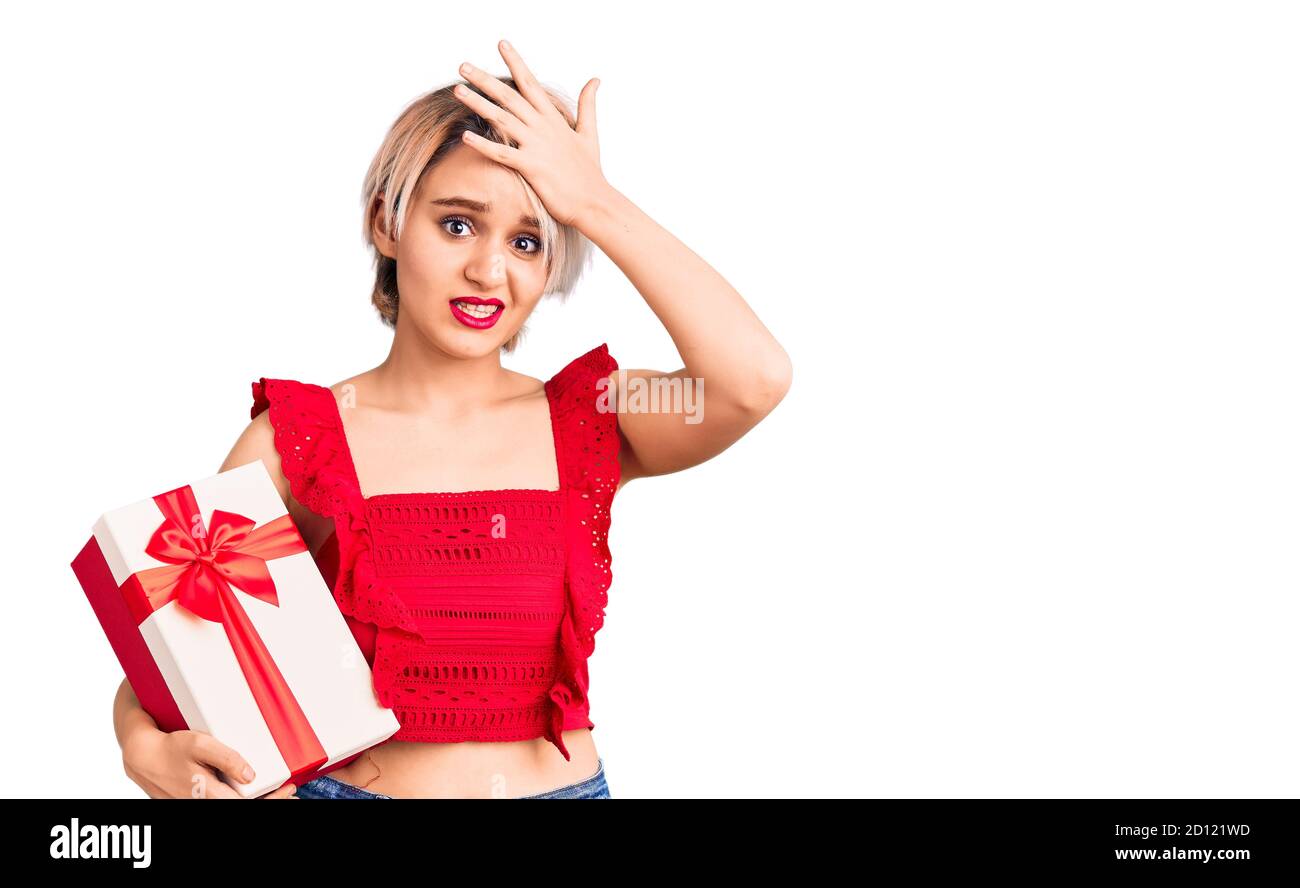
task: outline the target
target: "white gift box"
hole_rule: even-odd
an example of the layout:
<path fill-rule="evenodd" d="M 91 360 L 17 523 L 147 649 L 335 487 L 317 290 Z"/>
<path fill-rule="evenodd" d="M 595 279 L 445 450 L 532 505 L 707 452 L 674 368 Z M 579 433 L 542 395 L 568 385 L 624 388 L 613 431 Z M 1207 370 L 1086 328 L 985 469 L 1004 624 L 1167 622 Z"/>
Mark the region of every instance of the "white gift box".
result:
<path fill-rule="evenodd" d="M 395 715 L 376 699 L 370 668 L 313 559 L 287 517 L 287 509 L 261 460 L 159 495 L 189 502 L 188 487 L 201 522 L 189 521 L 188 539 L 168 521 L 166 508 L 154 497 L 105 513 L 94 525 L 93 534 L 72 565 L 141 703 L 163 730 L 188 729 L 207 732 L 242 755 L 255 771 L 255 780 L 246 784 L 222 774 L 223 780 L 245 797 L 264 795 L 290 780 L 312 776 L 391 737 L 401 726 Z M 242 570 L 269 575 L 274 591 L 259 597 L 240 588 L 239 581 L 213 581 L 230 567 L 212 568 L 210 547 L 216 551 L 239 523 L 216 511 L 251 520 L 254 529 L 280 530 L 280 540 L 296 538 L 300 552 L 263 557 L 264 570 L 241 553 L 233 563 Z M 171 585 L 190 590 L 189 600 L 209 603 L 195 609 L 247 615 L 214 622 L 185 607 L 186 594 L 143 594 L 164 578 L 187 572 L 194 582 Z M 186 564 L 160 560 L 145 550 L 163 527 L 170 527 L 168 538 L 207 553 Z M 251 627 L 255 639 L 239 658 L 226 626 L 233 624 L 238 639 Z M 259 639 L 272 664 L 249 653 Z M 293 771 L 286 758 L 300 765 Z"/>

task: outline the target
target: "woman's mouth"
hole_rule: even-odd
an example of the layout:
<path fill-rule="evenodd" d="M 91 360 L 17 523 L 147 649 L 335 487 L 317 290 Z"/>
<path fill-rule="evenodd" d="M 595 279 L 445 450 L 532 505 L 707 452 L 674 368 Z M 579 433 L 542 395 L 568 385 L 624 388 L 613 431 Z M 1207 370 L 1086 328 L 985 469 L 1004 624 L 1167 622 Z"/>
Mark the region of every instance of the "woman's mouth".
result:
<path fill-rule="evenodd" d="M 495 299 L 484 300 L 473 297 L 467 297 L 451 300 L 449 303 L 452 315 L 460 322 L 466 326 L 477 329 L 486 329 L 494 326 L 504 312 L 504 304 L 501 300 Z"/>

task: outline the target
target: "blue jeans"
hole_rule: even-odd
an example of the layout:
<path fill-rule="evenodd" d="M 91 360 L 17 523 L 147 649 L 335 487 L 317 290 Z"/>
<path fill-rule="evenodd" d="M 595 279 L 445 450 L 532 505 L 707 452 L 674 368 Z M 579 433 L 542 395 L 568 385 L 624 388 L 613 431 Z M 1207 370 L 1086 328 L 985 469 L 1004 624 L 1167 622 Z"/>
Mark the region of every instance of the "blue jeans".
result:
<path fill-rule="evenodd" d="M 392 796 L 372 792 L 336 779 L 327 774 L 299 786 L 295 794 L 302 799 L 392 799 Z M 524 799 L 611 799 L 603 768 L 603 759 L 598 756 L 598 771 L 589 778 L 536 795 L 517 797 Z"/>

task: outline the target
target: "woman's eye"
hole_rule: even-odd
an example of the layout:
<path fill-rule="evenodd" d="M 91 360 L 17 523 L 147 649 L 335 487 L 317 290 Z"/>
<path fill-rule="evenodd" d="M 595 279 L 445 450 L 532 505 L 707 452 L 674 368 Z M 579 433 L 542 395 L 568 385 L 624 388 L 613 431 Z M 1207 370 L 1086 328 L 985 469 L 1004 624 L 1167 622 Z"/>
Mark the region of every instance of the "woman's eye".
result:
<path fill-rule="evenodd" d="M 441 223 L 446 231 L 456 236 L 461 236 L 460 232 L 447 229 L 447 226 L 461 226 L 465 228 L 469 227 L 469 221 L 459 217 L 450 217 L 441 221 Z"/>
<path fill-rule="evenodd" d="M 472 230 L 472 223 L 463 217 L 448 217 L 440 221 L 441 226 L 450 234 L 458 238 L 467 236 Z M 513 239 L 513 243 L 521 252 L 530 253 L 537 253 L 542 251 L 542 245 L 539 239 L 531 235 L 521 235 Z M 532 244 L 532 249 L 528 249 L 528 244 Z M 519 246 L 522 242 L 523 246 Z"/>

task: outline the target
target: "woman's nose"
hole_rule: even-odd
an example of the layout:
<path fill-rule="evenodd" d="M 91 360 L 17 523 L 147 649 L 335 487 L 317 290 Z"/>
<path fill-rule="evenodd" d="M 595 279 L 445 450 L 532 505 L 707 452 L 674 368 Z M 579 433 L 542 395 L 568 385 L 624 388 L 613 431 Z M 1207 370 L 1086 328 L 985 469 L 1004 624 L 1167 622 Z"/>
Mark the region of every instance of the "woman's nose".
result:
<path fill-rule="evenodd" d="M 506 278 L 506 262 L 504 254 L 498 249 L 492 248 L 476 252 L 467 265 L 466 274 L 468 278 L 483 286 L 492 286 L 504 282 Z"/>

